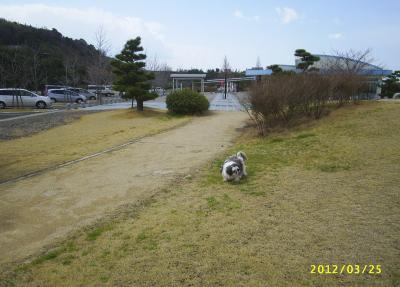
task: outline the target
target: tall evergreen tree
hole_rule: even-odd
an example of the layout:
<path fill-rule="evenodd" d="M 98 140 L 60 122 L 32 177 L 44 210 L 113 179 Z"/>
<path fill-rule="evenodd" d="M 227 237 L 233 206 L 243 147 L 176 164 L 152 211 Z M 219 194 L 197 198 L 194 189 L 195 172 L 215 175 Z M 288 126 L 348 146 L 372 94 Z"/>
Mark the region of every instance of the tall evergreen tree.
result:
<path fill-rule="evenodd" d="M 124 97 L 127 98 L 132 99 L 132 106 L 135 99 L 137 103 L 137 111 L 143 111 L 143 105 L 144 101 L 155 99 L 157 95 L 149 92 L 150 86 L 150 80 L 154 79 L 154 74 L 145 70 L 145 63 L 146 55 L 142 53 L 143 49 L 140 45 L 142 40 L 139 36 L 134 39 L 128 40 L 120 54 L 116 55 L 115 59 L 111 63 L 115 76 L 114 85 L 114 89 L 118 91 L 124 92 Z"/>

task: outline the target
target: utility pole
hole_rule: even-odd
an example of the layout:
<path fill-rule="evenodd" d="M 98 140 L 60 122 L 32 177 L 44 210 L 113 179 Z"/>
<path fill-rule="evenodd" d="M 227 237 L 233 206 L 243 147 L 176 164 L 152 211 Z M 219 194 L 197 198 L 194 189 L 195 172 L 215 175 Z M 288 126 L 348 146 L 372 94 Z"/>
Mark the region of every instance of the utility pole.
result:
<path fill-rule="evenodd" d="M 224 99 L 227 99 L 227 73 L 225 70 L 224 77 Z"/>
<path fill-rule="evenodd" d="M 68 70 L 66 62 L 65 64 L 65 84 L 67 87 L 68 83 Z"/>
<path fill-rule="evenodd" d="M 224 99 L 227 99 L 227 80 L 228 72 L 230 68 L 229 63 L 226 56 L 224 57 L 223 66 L 222 68 L 224 72 Z"/>

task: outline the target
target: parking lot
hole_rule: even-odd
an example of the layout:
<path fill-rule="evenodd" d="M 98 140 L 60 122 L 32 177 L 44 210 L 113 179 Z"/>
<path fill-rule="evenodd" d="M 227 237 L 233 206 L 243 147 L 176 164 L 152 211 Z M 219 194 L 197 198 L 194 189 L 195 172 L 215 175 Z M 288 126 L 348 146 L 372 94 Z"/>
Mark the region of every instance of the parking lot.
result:
<path fill-rule="evenodd" d="M 119 97 L 105 97 L 100 100 L 102 101 L 94 100 L 89 100 L 85 103 L 67 103 L 57 102 L 53 104 L 51 108 L 45 110 L 31 109 L 25 108 L 0 110 L 0 122 L 4 119 L 12 119 L 24 116 L 31 115 L 42 114 L 48 112 L 54 112 L 64 110 L 82 110 L 95 111 L 119 109 L 127 109 L 132 106 L 132 102 L 129 100 L 125 100 Z M 235 95 L 230 93 L 227 94 L 227 99 L 223 99 L 223 93 L 205 93 L 210 103 L 210 110 L 219 111 L 238 111 L 242 109 L 240 104 Z M 167 109 L 165 101 L 165 97 L 159 97 L 157 99 L 145 102 L 144 105 L 149 108 L 165 110 Z M 133 106 L 135 107 L 136 103 L 134 102 Z"/>

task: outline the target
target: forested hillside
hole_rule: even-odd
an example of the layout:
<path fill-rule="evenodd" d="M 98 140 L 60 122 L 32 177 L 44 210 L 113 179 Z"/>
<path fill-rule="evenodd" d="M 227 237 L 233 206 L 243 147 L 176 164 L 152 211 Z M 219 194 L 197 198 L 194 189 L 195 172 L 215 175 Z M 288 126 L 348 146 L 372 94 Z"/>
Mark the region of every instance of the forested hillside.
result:
<path fill-rule="evenodd" d="M 33 90 L 41 90 L 45 84 L 62 84 L 74 86 L 81 86 L 89 83 L 100 84 L 107 84 L 110 80 L 110 70 L 107 57 L 100 51 L 82 39 L 77 40 L 65 37 L 55 29 L 37 28 L 30 26 L 8 21 L 4 19 L 0 19 L 0 87 L 18 87 L 27 88 Z"/>

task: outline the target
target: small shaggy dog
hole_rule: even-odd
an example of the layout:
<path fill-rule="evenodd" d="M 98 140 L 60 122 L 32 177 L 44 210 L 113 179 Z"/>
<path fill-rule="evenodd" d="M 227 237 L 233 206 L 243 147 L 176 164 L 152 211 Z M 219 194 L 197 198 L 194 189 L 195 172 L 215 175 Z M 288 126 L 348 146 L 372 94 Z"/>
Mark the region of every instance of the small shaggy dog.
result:
<path fill-rule="evenodd" d="M 240 151 L 236 154 L 236 155 L 232 156 L 225 160 L 224 164 L 221 167 L 221 173 L 224 180 L 225 181 L 239 181 L 243 176 L 247 176 L 245 162 L 247 158 L 244 152 Z"/>

